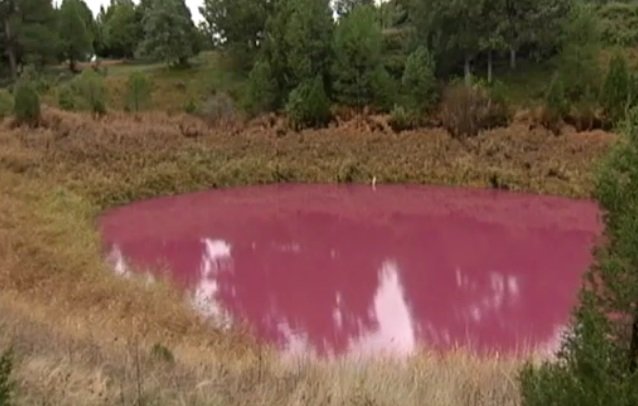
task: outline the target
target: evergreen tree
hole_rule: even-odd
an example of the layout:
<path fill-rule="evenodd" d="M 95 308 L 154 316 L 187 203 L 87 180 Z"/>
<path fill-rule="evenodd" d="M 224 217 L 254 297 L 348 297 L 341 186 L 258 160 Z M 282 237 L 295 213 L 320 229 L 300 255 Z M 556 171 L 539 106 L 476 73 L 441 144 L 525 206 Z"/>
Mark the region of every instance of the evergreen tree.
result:
<path fill-rule="evenodd" d="M 80 0 L 63 0 L 59 12 L 59 30 L 61 42 L 61 49 L 64 56 L 69 61 L 69 67 L 71 71 L 77 71 L 76 66 L 76 62 L 85 58 L 92 52 L 92 38 L 84 14 L 82 3 Z"/>
<path fill-rule="evenodd" d="M 144 39 L 140 45 L 140 53 L 144 56 L 164 61 L 173 66 L 184 66 L 188 64 L 188 59 L 194 55 L 193 45 L 197 34 L 188 8 L 182 0 L 154 0 L 146 10 L 143 19 Z"/>
<path fill-rule="evenodd" d="M 344 17 L 351 13 L 356 7 L 363 6 L 374 6 L 374 0 L 334 0 L 334 8 L 339 17 Z"/>
<path fill-rule="evenodd" d="M 638 404 L 638 274 L 638 152 L 638 109 L 632 109 L 628 115 L 627 128 L 621 141 L 615 144 L 609 156 L 599 171 L 596 184 L 596 196 L 604 212 L 605 234 L 595 254 L 595 262 L 586 275 L 579 302 L 574 314 L 570 333 L 564 337 L 564 343 L 556 361 L 548 361 L 538 368 L 530 365 L 526 367 L 521 376 L 524 404 L 529 406 L 564 405 L 587 406 L 591 405 L 630 406 Z"/>
<path fill-rule="evenodd" d="M 435 62 L 428 50 L 424 47 L 419 47 L 416 51 L 409 56 L 407 60 L 402 80 L 404 91 L 408 98 L 408 103 L 411 110 L 421 112 L 428 107 L 432 105 L 436 98 L 436 79 L 434 74 L 435 70 Z"/>
<path fill-rule="evenodd" d="M 390 79 L 384 71 L 382 55 L 383 38 L 380 26 L 377 22 L 374 8 L 366 6 L 359 6 L 341 20 L 340 20 L 335 32 L 333 45 L 335 60 L 333 68 L 334 92 L 336 99 L 347 105 L 361 107 L 373 104 L 384 104 L 382 100 L 383 95 L 379 92 L 387 87 L 382 81 Z"/>

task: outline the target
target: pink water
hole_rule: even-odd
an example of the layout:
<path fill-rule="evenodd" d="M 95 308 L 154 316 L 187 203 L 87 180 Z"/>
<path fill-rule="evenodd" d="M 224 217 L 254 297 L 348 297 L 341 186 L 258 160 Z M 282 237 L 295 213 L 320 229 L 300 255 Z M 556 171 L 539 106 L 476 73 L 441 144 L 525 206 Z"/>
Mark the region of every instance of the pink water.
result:
<path fill-rule="evenodd" d="M 482 190 L 403 186 L 366 186 L 290 185 L 218 190 L 140 202 L 108 212 L 101 218 L 101 228 L 109 256 L 118 272 L 127 273 L 133 268 L 166 267 L 198 311 L 219 321 L 246 323 L 258 337 L 286 351 L 325 354 L 410 353 L 422 347 L 446 350 L 458 346 L 477 351 L 512 352 L 555 349 L 575 303 L 581 276 L 591 262 L 591 250 L 601 229 L 597 207 L 592 202 Z"/>

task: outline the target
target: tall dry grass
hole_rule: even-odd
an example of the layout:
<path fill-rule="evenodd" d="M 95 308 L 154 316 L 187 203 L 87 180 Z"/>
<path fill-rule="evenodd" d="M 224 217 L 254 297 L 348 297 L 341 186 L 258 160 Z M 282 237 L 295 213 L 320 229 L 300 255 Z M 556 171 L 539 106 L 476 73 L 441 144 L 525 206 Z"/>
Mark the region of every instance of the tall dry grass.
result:
<path fill-rule="evenodd" d="M 437 356 L 425 352 L 406 360 L 283 360 L 239 331 L 219 331 L 188 309 L 180 295 L 166 284 L 147 285 L 114 277 L 105 267 L 94 218 L 105 208 L 142 198 L 216 187 L 275 182 L 368 182 L 375 176 L 378 182 L 431 183 L 506 188 L 575 196 L 589 196 L 593 162 L 606 151 L 614 136 L 602 133 L 571 134 L 559 137 L 521 125 L 492 131 L 461 143 L 439 130 L 409 132 L 398 135 L 383 130 L 346 124 L 332 129 L 292 133 L 266 121 L 212 128 L 192 118 L 154 113 L 138 115 L 111 114 L 95 122 L 87 116 L 45 109 L 42 128 L 15 128 L 6 120 L 0 128 L 0 334 L 0 349 L 12 344 L 15 348 L 19 404 L 257 404 L 468 405 L 517 404 L 516 359 L 480 358 L 460 353 Z"/>

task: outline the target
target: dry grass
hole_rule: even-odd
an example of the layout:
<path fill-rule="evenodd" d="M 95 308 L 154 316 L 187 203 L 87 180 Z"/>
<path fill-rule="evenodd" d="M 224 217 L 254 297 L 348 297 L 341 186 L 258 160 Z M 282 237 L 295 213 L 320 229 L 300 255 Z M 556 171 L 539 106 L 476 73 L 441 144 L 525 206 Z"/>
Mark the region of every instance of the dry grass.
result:
<path fill-rule="evenodd" d="M 46 109 L 41 129 L 13 128 L 5 121 L 0 130 L 0 349 L 12 342 L 16 348 L 20 404 L 336 404 L 389 405 L 401 404 L 458 405 L 518 404 L 515 359 L 477 358 L 459 353 L 439 357 L 423 353 L 403 362 L 387 360 L 293 361 L 280 359 L 239 332 L 218 331 L 192 313 L 177 293 L 163 283 L 150 288 L 141 283 L 121 280 L 108 273 L 101 258 L 101 246 L 94 225 L 96 215 L 105 208 L 141 198 L 216 187 L 273 182 L 368 182 L 375 176 L 378 182 L 430 183 L 505 188 L 584 197 L 590 194 L 593 163 L 606 151 L 614 136 L 602 133 L 570 134 L 558 137 L 520 124 L 460 142 L 437 130 L 392 134 L 374 120 L 357 120 L 333 129 L 292 133 L 267 120 L 222 128 L 210 128 L 190 117 L 151 113 L 135 116 L 114 113 L 98 121 L 76 114 Z"/>

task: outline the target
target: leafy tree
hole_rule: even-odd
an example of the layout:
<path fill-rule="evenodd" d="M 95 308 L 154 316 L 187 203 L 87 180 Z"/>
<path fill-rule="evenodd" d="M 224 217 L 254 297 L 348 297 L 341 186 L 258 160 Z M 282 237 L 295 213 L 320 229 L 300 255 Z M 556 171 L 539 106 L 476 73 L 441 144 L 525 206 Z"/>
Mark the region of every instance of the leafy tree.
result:
<path fill-rule="evenodd" d="M 325 125 L 330 119 L 330 101 L 326 95 L 322 77 L 318 74 L 314 79 L 303 82 L 290 93 L 286 109 L 290 120 L 296 129 L 301 129 L 307 127 L 316 127 Z"/>
<path fill-rule="evenodd" d="M 86 22 L 86 18 L 83 10 L 86 5 L 80 0 L 63 0 L 59 12 L 59 31 L 60 35 L 62 52 L 69 62 L 69 67 L 71 71 L 77 71 L 76 62 L 85 58 L 93 51 L 92 44 L 93 39 Z"/>
<path fill-rule="evenodd" d="M 51 0 L 6 0 L 0 3 L 0 48 L 7 57 L 12 78 L 16 80 L 19 65 L 26 63 L 43 64 L 54 59 L 57 54 L 58 44 L 57 31 L 55 25 L 55 14 Z"/>
<path fill-rule="evenodd" d="M 134 56 L 134 53 L 141 39 L 136 18 L 135 5 L 131 0 L 116 0 L 111 3 L 107 12 L 102 18 L 105 18 L 102 28 L 103 42 L 110 55 L 116 57 L 125 57 L 130 58 Z"/>
<path fill-rule="evenodd" d="M 334 0 L 334 8 L 337 14 L 341 17 L 345 17 L 350 13 L 356 8 L 360 6 L 374 6 L 374 0 Z"/>
<path fill-rule="evenodd" d="M 556 361 L 548 361 L 537 368 L 530 365 L 525 368 L 521 376 L 524 405 L 601 405 L 628 406 L 638 404 L 638 249 L 638 155 L 638 109 L 633 108 L 628 115 L 627 127 L 620 142 L 616 143 L 608 157 L 599 170 L 596 183 L 596 196 L 604 213 L 605 235 L 595 253 L 595 262 L 585 276 L 579 302 L 574 312 L 570 333 L 564 336 L 564 343 Z"/>
<path fill-rule="evenodd" d="M 149 106 L 151 99 L 152 86 L 150 81 L 143 73 L 135 72 L 129 76 L 127 84 L 126 107 L 128 111 L 137 112 L 146 108 Z"/>
<path fill-rule="evenodd" d="M 40 101 L 39 96 L 32 82 L 25 79 L 21 79 L 16 86 L 14 90 L 14 114 L 18 123 L 23 124 L 27 124 L 33 126 L 37 125 L 40 119 Z"/>
<path fill-rule="evenodd" d="M 267 0 L 204 0 L 204 6 L 199 8 L 206 23 L 206 29 L 210 38 L 218 38 L 219 45 L 228 51 L 238 66 L 244 69 L 251 65 L 262 41 L 271 1 Z"/>
<path fill-rule="evenodd" d="M 625 58 L 620 54 L 616 54 L 612 59 L 610 63 L 609 70 L 604 83 L 601 96 L 601 103 L 609 119 L 614 123 L 618 123 L 624 118 L 626 110 L 631 104 L 633 95 L 632 92 L 634 89 Z"/>
<path fill-rule="evenodd" d="M 429 51 L 424 47 L 420 47 L 409 56 L 406 63 L 402 81 L 403 88 L 408 98 L 408 105 L 414 111 L 422 111 L 431 105 L 435 101 L 436 95 L 435 62 Z"/>
<path fill-rule="evenodd" d="M 573 9 L 569 22 L 566 28 L 564 42 L 560 57 L 560 73 L 565 86 L 567 96 L 571 101 L 576 102 L 588 95 L 597 95 L 600 84 L 599 80 L 600 76 L 598 57 L 600 47 L 599 34 L 596 18 L 591 8 L 586 6 L 580 6 Z"/>
<path fill-rule="evenodd" d="M 196 36 L 196 29 L 191 18 L 190 12 L 183 0 L 154 0 L 146 10 L 143 18 L 144 38 L 140 45 L 140 53 L 144 56 L 164 61 L 173 66 L 186 66 L 190 57 L 194 55 L 193 43 Z"/>
<path fill-rule="evenodd" d="M 384 88 L 383 80 L 389 80 L 388 75 L 380 71 L 384 70 L 382 55 L 383 38 L 380 26 L 377 22 L 373 7 L 361 6 L 356 8 L 339 22 L 335 32 L 333 46 L 335 58 L 333 69 L 334 91 L 335 97 L 341 102 L 348 105 L 360 107 L 372 104 L 381 104 L 379 91 Z"/>

